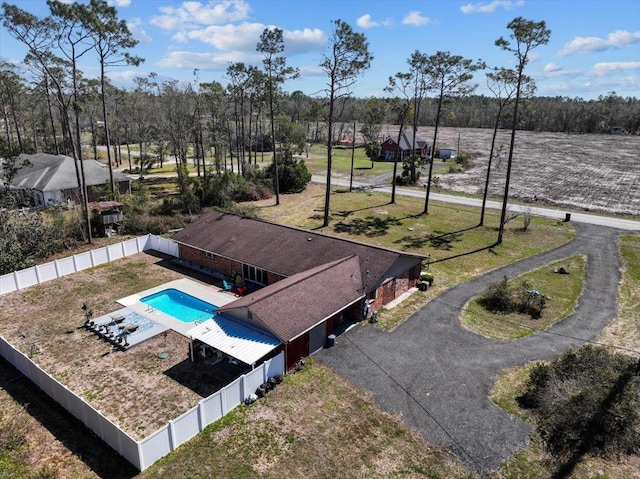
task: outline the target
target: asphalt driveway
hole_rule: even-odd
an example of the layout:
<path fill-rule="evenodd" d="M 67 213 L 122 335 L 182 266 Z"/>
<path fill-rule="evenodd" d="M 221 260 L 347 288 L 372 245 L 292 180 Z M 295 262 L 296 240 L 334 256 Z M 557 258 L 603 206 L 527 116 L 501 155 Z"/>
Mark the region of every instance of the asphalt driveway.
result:
<path fill-rule="evenodd" d="M 497 468 L 516 451 L 525 447 L 531 425 L 495 406 L 488 397 L 495 377 L 500 371 L 535 360 L 549 359 L 597 337 L 604 326 L 616 316 L 620 270 L 616 238 L 620 231 L 604 227 L 581 224 L 575 239 L 567 245 L 491 272 L 454 288 L 436 298 L 391 333 L 366 325 L 360 325 L 339 336 L 334 347 L 320 351 L 314 357 L 360 388 L 371 390 L 378 406 L 383 410 L 401 416 L 408 427 L 421 431 L 428 442 L 445 447 L 469 467 L 481 471 Z M 502 341 L 485 338 L 463 328 L 458 320 L 461 309 L 468 300 L 505 275 L 513 277 L 545 264 L 580 253 L 587 256 L 587 282 L 574 314 L 546 330 L 516 341 Z"/>

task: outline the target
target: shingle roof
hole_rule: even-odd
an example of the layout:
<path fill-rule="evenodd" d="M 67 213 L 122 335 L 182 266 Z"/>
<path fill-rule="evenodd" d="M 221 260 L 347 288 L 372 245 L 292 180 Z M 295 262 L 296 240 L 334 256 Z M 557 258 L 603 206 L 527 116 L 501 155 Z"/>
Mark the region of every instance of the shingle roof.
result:
<path fill-rule="evenodd" d="M 254 292 L 218 309 L 221 313 L 247 307 L 251 314 L 283 342 L 290 341 L 364 296 L 360 272 L 359 259 L 355 256 L 349 256 L 294 275 Z"/>
<path fill-rule="evenodd" d="M 405 132 L 400 136 L 400 146 L 402 150 L 411 150 L 413 146 L 413 140 L 414 134 Z M 415 146 L 416 150 L 420 150 L 427 146 L 427 141 L 416 135 L 416 142 Z M 397 136 L 387 139 L 392 141 L 395 145 L 397 140 Z"/>
<path fill-rule="evenodd" d="M 20 169 L 11 183 L 13 187 L 46 191 L 58 191 L 78 188 L 74 163 L 74 159 L 63 155 L 56 155 L 39 153 L 32 155 L 20 155 L 20 159 L 27 159 L 31 164 Z M 86 186 L 104 185 L 109 182 L 109 170 L 96 160 L 83 160 Z M 127 177 L 114 171 L 114 181 L 128 181 Z"/>
<path fill-rule="evenodd" d="M 397 273 L 398 266 L 402 266 L 405 270 L 425 258 L 422 256 L 366 244 L 315 232 L 222 212 L 214 212 L 202 217 L 175 234 L 172 239 L 177 242 L 187 245 L 247 264 L 284 276 L 289 276 L 340 259 L 351 256 L 358 256 L 363 283 L 368 292 L 373 290 Z"/>

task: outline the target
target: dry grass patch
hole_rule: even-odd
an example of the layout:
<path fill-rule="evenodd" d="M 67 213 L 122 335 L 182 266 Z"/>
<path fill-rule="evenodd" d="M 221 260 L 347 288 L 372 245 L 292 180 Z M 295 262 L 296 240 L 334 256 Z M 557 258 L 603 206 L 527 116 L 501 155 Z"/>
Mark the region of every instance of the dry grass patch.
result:
<path fill-rule="evenodd" d="M 168 267 L 170 263 L 166 258 L 142 253 L 2 297 L 3 307 L 0 313 L 0 334 L 30 357 L 46 371 L 79 395 L 134 437 L 139 439 L 145 437 L 195 405 L 203 398 L 218 390 L 225 380 L 204 364 L 190 362 L 187 357 L 189 339 L 170 330 L 124 352 L 117 350 L 82 327 L 84 320 L 81 307 L 84 302 L 92 308 L 96 317 L 121 308 L 115 300 L 184 276 Z M 163 360 L 158 358 L 160 352 L 169 352 L 169 357 Z"/>
<path fill-rule="evenodd" d="M 308 365 L 300 372 L 286 377 L 284 382 L 264 398 L 250 406 L 241 406 L 170 455 L 162 459 L 142 474 L 143 478 L 167 478 L 180 477 L 201 478 L 254 477 L 271 478 L 292 477 L 323 478 L 342 478 L 433 477 L 460 478 L 474 476 L 442 450 L 429 445 L 416 433 L 405 428 L 400 419 L 379 411 L 368 393 L 357 390 L 326 367 L 314 363 Z"/>
<path fill-rule="evenodd" d="M 640 234 L 621 235 L 619 248 L 623 264 L 622 269 L 622 282 L 620 286 L 619 306 L 617 318 L 604 328 L 600 338 L 601 343 L 634 350 L 636 355 L 640 355 Z"/>

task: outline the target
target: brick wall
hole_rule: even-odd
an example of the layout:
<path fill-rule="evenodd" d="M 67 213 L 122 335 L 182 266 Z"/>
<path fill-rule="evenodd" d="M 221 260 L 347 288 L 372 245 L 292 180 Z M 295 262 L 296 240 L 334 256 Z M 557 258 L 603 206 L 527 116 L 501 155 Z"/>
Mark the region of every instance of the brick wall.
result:
<path fill-rule="evenodd" d="M 377 289 L 377 295 L 376 299 L 370 302 L 371 311 L 376 311 L 408 290 L 418 282 L 420 276 L 421 264 L 417 264 L 402 275 L 383 285 Z"/>
<path fill-rule="evenodd" d="M 201 265 L 212 270 L 217 271 L 227 276 L 231 276 L 234 272 L 242 275 L 242 264 L 241 262 L 218 256 L 212 258 L 204 255 L 202 250 L 179 244 L 180 258 L 189 262 Z M 268 284 L 272 284 L 284 278 L 284 277 L 268 271 Z"/>

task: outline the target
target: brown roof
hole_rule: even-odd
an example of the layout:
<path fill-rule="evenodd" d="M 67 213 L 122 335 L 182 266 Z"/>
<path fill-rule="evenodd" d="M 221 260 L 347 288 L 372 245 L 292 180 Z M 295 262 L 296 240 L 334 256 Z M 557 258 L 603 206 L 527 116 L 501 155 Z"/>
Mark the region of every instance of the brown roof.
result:
<path fill-rule="evenodd" d="M 248 308 L 254 318 L 260 322 L 283 342 L 290 341 L 326 319 L 334 315 L 364 296 L 360 272 L 359 261 L 356 256 L 350 256 L 291 276 L 218 308 L 218 312 L 222 313 L 240 308 Z"/>
<path fill-rule="evenodd" d="M 374 289 L 398 272 L 399 265 L 405 271 L 422 260 L 422 256 L 366 244 L 298 228 L 280 225 L 257 219 L 249 218 L 222 212 L 213 212 L 202 217 L 171 237 L 177 242 L 232 259 L 284 276 L 289 276 L 336 260 L 356 255 L 359 259 L 363 283 L 368 291 Z"/>

